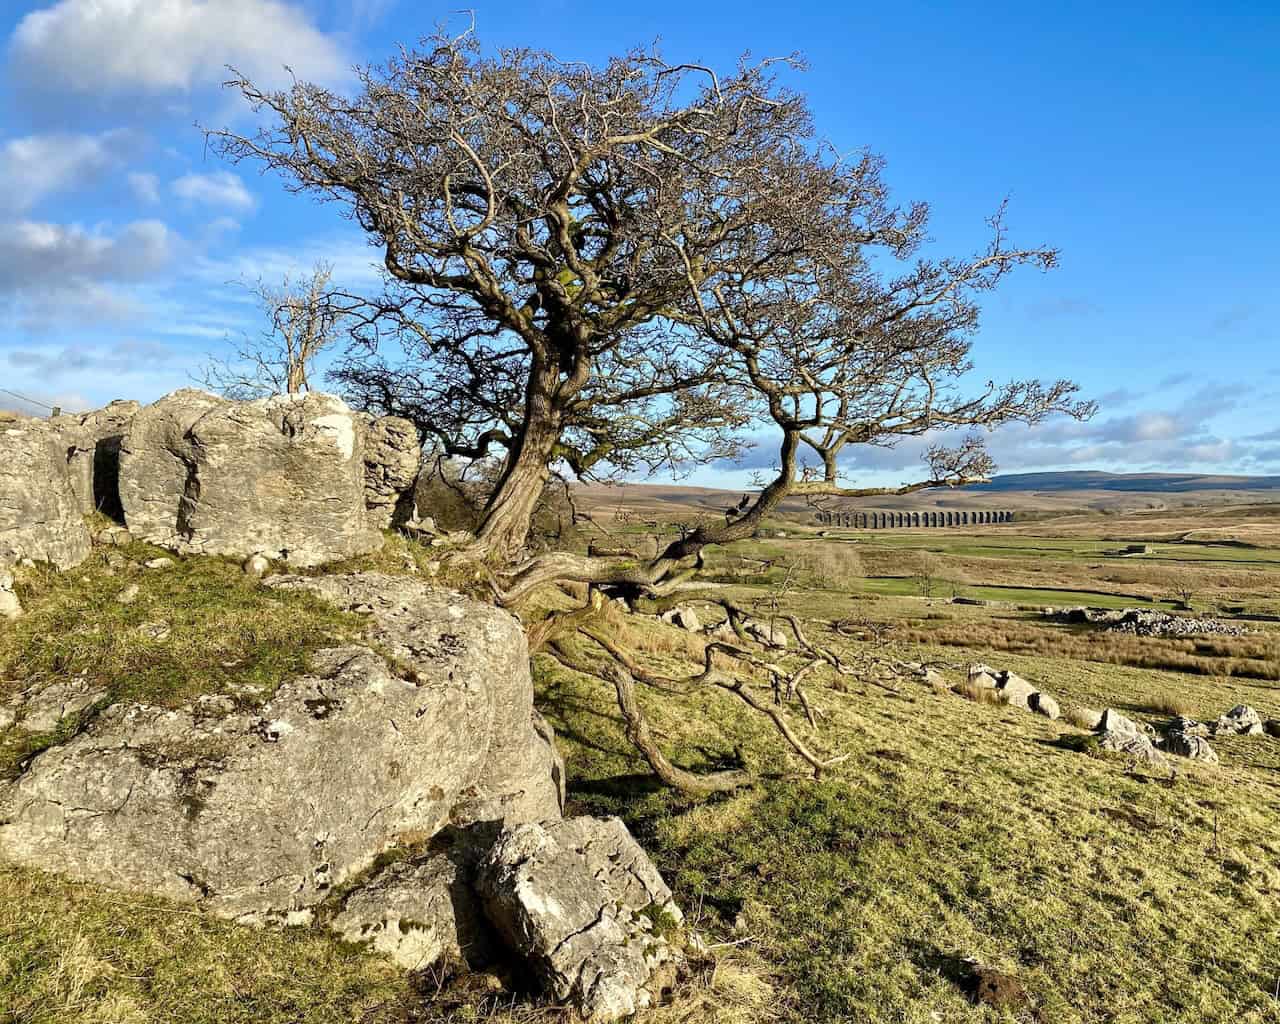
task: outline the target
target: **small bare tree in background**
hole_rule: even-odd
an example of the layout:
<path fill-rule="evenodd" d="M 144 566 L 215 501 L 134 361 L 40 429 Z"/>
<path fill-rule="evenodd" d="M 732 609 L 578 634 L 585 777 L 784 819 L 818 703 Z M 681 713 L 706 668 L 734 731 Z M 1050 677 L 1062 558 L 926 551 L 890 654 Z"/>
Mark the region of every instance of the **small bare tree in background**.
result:
<path fill-rule="evenodd" d="M 319 260 L 304 278 L 296 279 L 287 275 L 276 285 L 261 279 L 247 286 L 268 321 L 257 337 L 244 336 L 232 356 L 226 359 L 211 359 L 199 377 L 201 384 L 227 397 L 243 400 L 281 393 L 297 394 L 310 389 L 308 371 L 317 355 L 337 342 L 347 310 L 336 302 L 330 288 L 333 265 Z"/>

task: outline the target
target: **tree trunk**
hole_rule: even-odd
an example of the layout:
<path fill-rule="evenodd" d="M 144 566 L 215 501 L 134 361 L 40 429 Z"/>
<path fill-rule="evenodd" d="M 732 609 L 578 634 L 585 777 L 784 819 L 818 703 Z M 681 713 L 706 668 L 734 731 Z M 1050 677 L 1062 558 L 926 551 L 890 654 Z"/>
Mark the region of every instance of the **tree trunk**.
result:
<path fill-rule="evenodd" d="M 509 454 L 505 468 L 486 506 L 474 549 L 485 560 L 508 564 L 518 557 L 526 542 L 534 513 L 550 475 L 550 466 L 561 429 L 560 414 L 554 403 L 553 395 L 558 373 L 553 366 L 534 369 L 531 373 L 527 392 L 524 428 Z"/>

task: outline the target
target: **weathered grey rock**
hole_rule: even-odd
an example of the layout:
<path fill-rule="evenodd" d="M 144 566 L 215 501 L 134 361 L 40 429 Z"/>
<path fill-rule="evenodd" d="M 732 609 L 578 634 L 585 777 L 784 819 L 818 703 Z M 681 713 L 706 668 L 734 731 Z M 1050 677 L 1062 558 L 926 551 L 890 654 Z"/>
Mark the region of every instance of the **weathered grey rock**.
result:
<path fill-rule="evenodd" d="M 701 632 L 702 626 L 700 619 L 692 608 L 683 606 L 667 611 L 661 615 L 662 621 L 694 633 Z"/>
<path fill-rule="evenodd" d="M 1258 712 L 1249 705 L 1237 705 L 1217 720 L 1213 730 L 1215 735 L 1219 733 L 1246 735 L 1258 735 L 1264 733 L 1263 722 Z"/>
<path fill-rule="evenodd" d="M 406 836 L 432 836 L 448 823 L 542 820 L 560 815 L 562 770 L 545 724 L 533 711 L 527 649 L 520 624 L 504 611 L 401 578 L 362 573 L 353 577 L 281 578 L 274 585 L 312 590 L 346 607 L 369 606 L 371 641 L 395 658 L 395 668 L 367 646 L 347 646 L 317 653 L 311 674 L 287 681 L 262 708 L 223 715 L 197 704 L 173 711 L 129 702 L 108 707 L 77 737 L 37 756 L 18 780 L 0 785 L 0 857 L 110 885 L 199 902 L 221 915 L 258 921 L 289 919 L 318 903 L 331 887 L 370 867 L 377 855 Z"/>
<path fill-rule="evenodd" d="M 1171 722 L 1167 731 L 1171 733 L 1177 732 L 1190 736 L 1209 737 L 1211 733 L 1211 726 L 1183 716 L 1177 716 Z"/>
<path fill-rule="evenodd" d="M 1162 764 L 1163 758 L 1148 736 L 1136 731 L 1126 731 L 1122 729 L 1108 729 L 1099 733 L 1099 746 L 1100 750 L 1126 755 L 1144 763 Z"/>
<path fill-rule="evenodd" d="M 140 595 L 140 588 L 138 584 L 134 583 L 127 586 L 120 591 L 117 595 L 117 601 L 122 604 L 127 605 L 134 604 Z"/>
<path fill-rule="evenodd" d="M 242 558 L 258 553 L 308 567 L 375 550 L 383 542 L 366 515 L 364 491 L 363 424 L 339 397 L 324 394 L 280 395 L 249 402 L 234 402 L 189 389 L 174 393 L 137 412 L 121 449 L 121 496 L 129 528 L 136 537 L 183 552 L 229 555 Z"/>
<path fill-rule="evenodd" d="M 159 557 L 142 562 L 143 567 L 149 570 L 163 570 L 171 568 L 176 564 L 173 559 L 165 557 Z"/>
<path fill-rule="evenodd" d="M 12 707 L 5 705 L 0 705 L 0 733 L 8 729 L 14 725 L 16 720 L 16 710 Z"/>
<path fill-rule="evenodd" d="M 383 529 L 408 521 L 414 514 L 414 491 L 421 463 L 422 453 L 416 428 L 412 422 L 400 417 L 389 416 L 377 419 L 364 417 L 364 443 L 363 448 L 365 504 L 372 524 L 378 528 Z"/>
<path fill-rule="evenodd" d="M 1047 693 L 1041 691 L 1032 694 L 1028 699 L 1028 705 L 1031 710 L 1052 720 L 1057 720 L 1061 715 L 1061 710 L 1057 701 Z"/>
<path fill-rule="evenodd" d="M 64 718 L 81 713 L 106 698 L 107 692 L 92 687 L 83 677 L 53 682 L 41 688 L 24 692 L 18 727 L 27 733 L 48 733 L 57 728 Z"/>
<path fill-rule="evenodd" d="M 459 850 L 455 847 L 443 852 L 433 852 L 420 859 L 392 864 L 363 883 L 347 898 L 340 912 L 328 924 L 344 941 L 365 944 L 409 970 L 420 970 L 444 959 L 480 968 L 500 957 L 500 944 L 485 916 L 482 904 L 474 889 L 474 871 L 485 848 Z"/>
<path fill-rule="evenodd" d="M 1010 706 L 1030 711 L 1030 698 L 1038 692 L 1037 688 L 1026 680 L 1012 672 L 1005 672 L 998 681 L 998 689 L 1002 700 Z"/>
<path fill-rule="evenodd" d="M 1100 731 L 1138 735 L 1143 734 L 1136 723 L 1112 708 L 1108 708 L 1103 711 L 1096 728 Z"/>
<path fill-rule="evenodd" d="M 59 448 L 60 442 L 55 432 L 43 421 L 20 417 L 0 421 L 0 568 L 20 563 L 25 559 L 50 562 L 59 569 L 70 568 L 82 562 L 90 553 L 91 539 L 72 488 L 65 458 Z"/>
<path fill-rule="evenodd" d="M 123 516 L 119 493 L 120 448 L 123 438 L 140 407 L 138 402 L 117 400 L 102 409 L 82 414 L 65 414 L 49 421 L 60 440 L 67 463 L 72 490 L 83 515 L 98 511 L 118 520 Z"/>
<path fill-rule="evenodd" d="M 23 609 L 14 588 L 14 577 L 6 570 L 0 568 L 0 619 L 15 619 L 23 615 Z"/>
<path fill-rule="evenodd" d="M 1168 733 L 1166 738 L 1165 749 L 1168 753 L 1183 757 L 1206 762 L 1216 762 L 1220 759 L 1205 737 L 1199 735 L 1175 730 Z"/>
<path fill-rule="evenodd" d="M 508 944 L 529 961 L 546 986 L 559 999 L 572 1001 L 587 1020 L 599 1024 L 620 1020 L 651 1004 L 664 985 L 669 985 L 679 953 L 663 938 L 653 932 L 652 917 L 666 918 L 674 925 L 683 920 L 659 874 L 618 819 L 579 818 L 550 823 L 524 825 L 504 831 L 482 864 L 477 883 L 491 921 Z"/>

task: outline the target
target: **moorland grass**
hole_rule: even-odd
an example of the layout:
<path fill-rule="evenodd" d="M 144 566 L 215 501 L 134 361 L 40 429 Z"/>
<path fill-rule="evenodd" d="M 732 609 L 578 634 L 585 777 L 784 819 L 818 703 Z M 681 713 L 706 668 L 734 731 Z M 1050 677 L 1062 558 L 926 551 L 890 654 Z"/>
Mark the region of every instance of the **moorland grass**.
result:
<path fill-rule="evenodd" d="M 1180 761 L 1156 769 L 1083 752 L 1079 728 L 1008 707 L 976 703 L 925 682 L 901 680 L 893 692 L 847 680 L 808 689 L 823 716 L 816 734 L 797 713 L 796 727 L 821 753 L 851 756 L 816 783 L 761 717 L 723 691 L 698 689 L 676 694 L 642 686 L 640 698 L 665 753 L 686 769 L 712 770 L 744 754 L 762 782 L 734 795 L 699 801 L 657 786 L 625 738 L 611 688 L 540 653 L 534 660 L 538 704 L 556 726 L 568 769 L 570 813 L 620 814 L 654 857 L 711 951 L 695 960 L 693 975 L 652 1024 L 1043 1021 L 1047 1024 L 1177 1024 L 1206 1021 L 1280 1024 L 1280 741 L 1267 737 L 1215 737 L 1216 767 Z M 443 974 L 407 978 L 379 959 L 309 930 L 250 932 L 171 906 L 5 867 L 0 870 L 0 1016 L 4 1024 L 86 1021 L 120 1024 L 330 1021 L 400 1024 L 478 1020 L 502 1024 L 568 1020 L 560 1010 L 510 993 L 454 986 Z M 1280 717 L 1280 688 L 1273 679 L 1101 662 L 1071 628 L 1045 626 L 995 609 L 801 587 L 777 598 L 780 608 L 807 616 L 812 637 L 853 653 L 859 645 L 833 635 L 821 622 L 858 615 L 891 624 L 884 653 L 936 663 L 949 683 L 961 683 L 970 660 L 1011 669 L 1053 694 L 1066 707 L 1116 708 L 1141 721 L 1163 725 L 1173 706 L 1207 720 L 1241 702 Z M 702 640 L 650 618 L 623 616 L 615 631 L 660 671 L 675 677 L 695 672 Z M 973 960 L 1011 973 L 1029 993 L 1026 1007 L 999 1010 L 973 1003 L 966 982 Z M 231 567 L 182 563 L 180 570 L 234 591 L 230 604 L 245 611 L 264 598 L 255 584 L 222 576 Z M 60 619 L 29 589 L 29 607 L 52 623 L 74 621 L 76 578 L 47 584 L 70 607 Z M 118 609 L 93 609 L 128 581 L 115 576 L 90 586 L 86 621 L 115 622 Z M 1219 638 L 1193 658 L 1249 658 L 1231 639 Z M 738 585 L 721 591 L 743 605 L 774 600 L 766 588 Z M 128 568 L 149 586 L 166 577 Z M 569 639 L 585 661 L 600 654 Z"/>

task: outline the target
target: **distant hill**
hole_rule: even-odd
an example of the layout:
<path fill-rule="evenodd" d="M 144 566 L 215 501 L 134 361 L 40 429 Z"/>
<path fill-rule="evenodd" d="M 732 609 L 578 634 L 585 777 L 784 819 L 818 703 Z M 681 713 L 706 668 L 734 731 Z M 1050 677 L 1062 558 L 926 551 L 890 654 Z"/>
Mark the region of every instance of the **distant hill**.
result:
<path fill-rule="evenodd" d="M 997 509 L 1058 514 L 1090 510 L 1096 512 L 1147 512 L 1195 506 L 1218 507 L 1243 504 L 1280 505 L 1280 477 L 1197 474 L 1117 474 L 1093 471 L 1003 474 L 986 484 L 957 489 L 941 488 L 899 496 L 873 496 L 857 499 L 837 499 L 827 505 L 836 509 L 955 510 Z M 596 511 L 625 509 L 642 516 L 677 519 L 693 514 L 719 514 L 739 500 L 743 492 L 672 484 L 633 483 L 616 486 L 580 485 L 573 487 L 582 508 Z M 783 517 L 805 522 L 813 520 L 814 512 L 802 498 L 787 499 L 781 510 Z"/>
<path fill-rule="evenodd" d="M 1280 476 L 1242 476 L 1199 474 L 1116 474 L 1096 471 L 1003 474 L 996 477 L 988 484 L 974 485 L 966 489 L 974 492 L 1087 491 L 1091 490 L 1152 493 L 1182 493 L 1194 491 L 1260 491 L 1280 489 Z"/>

